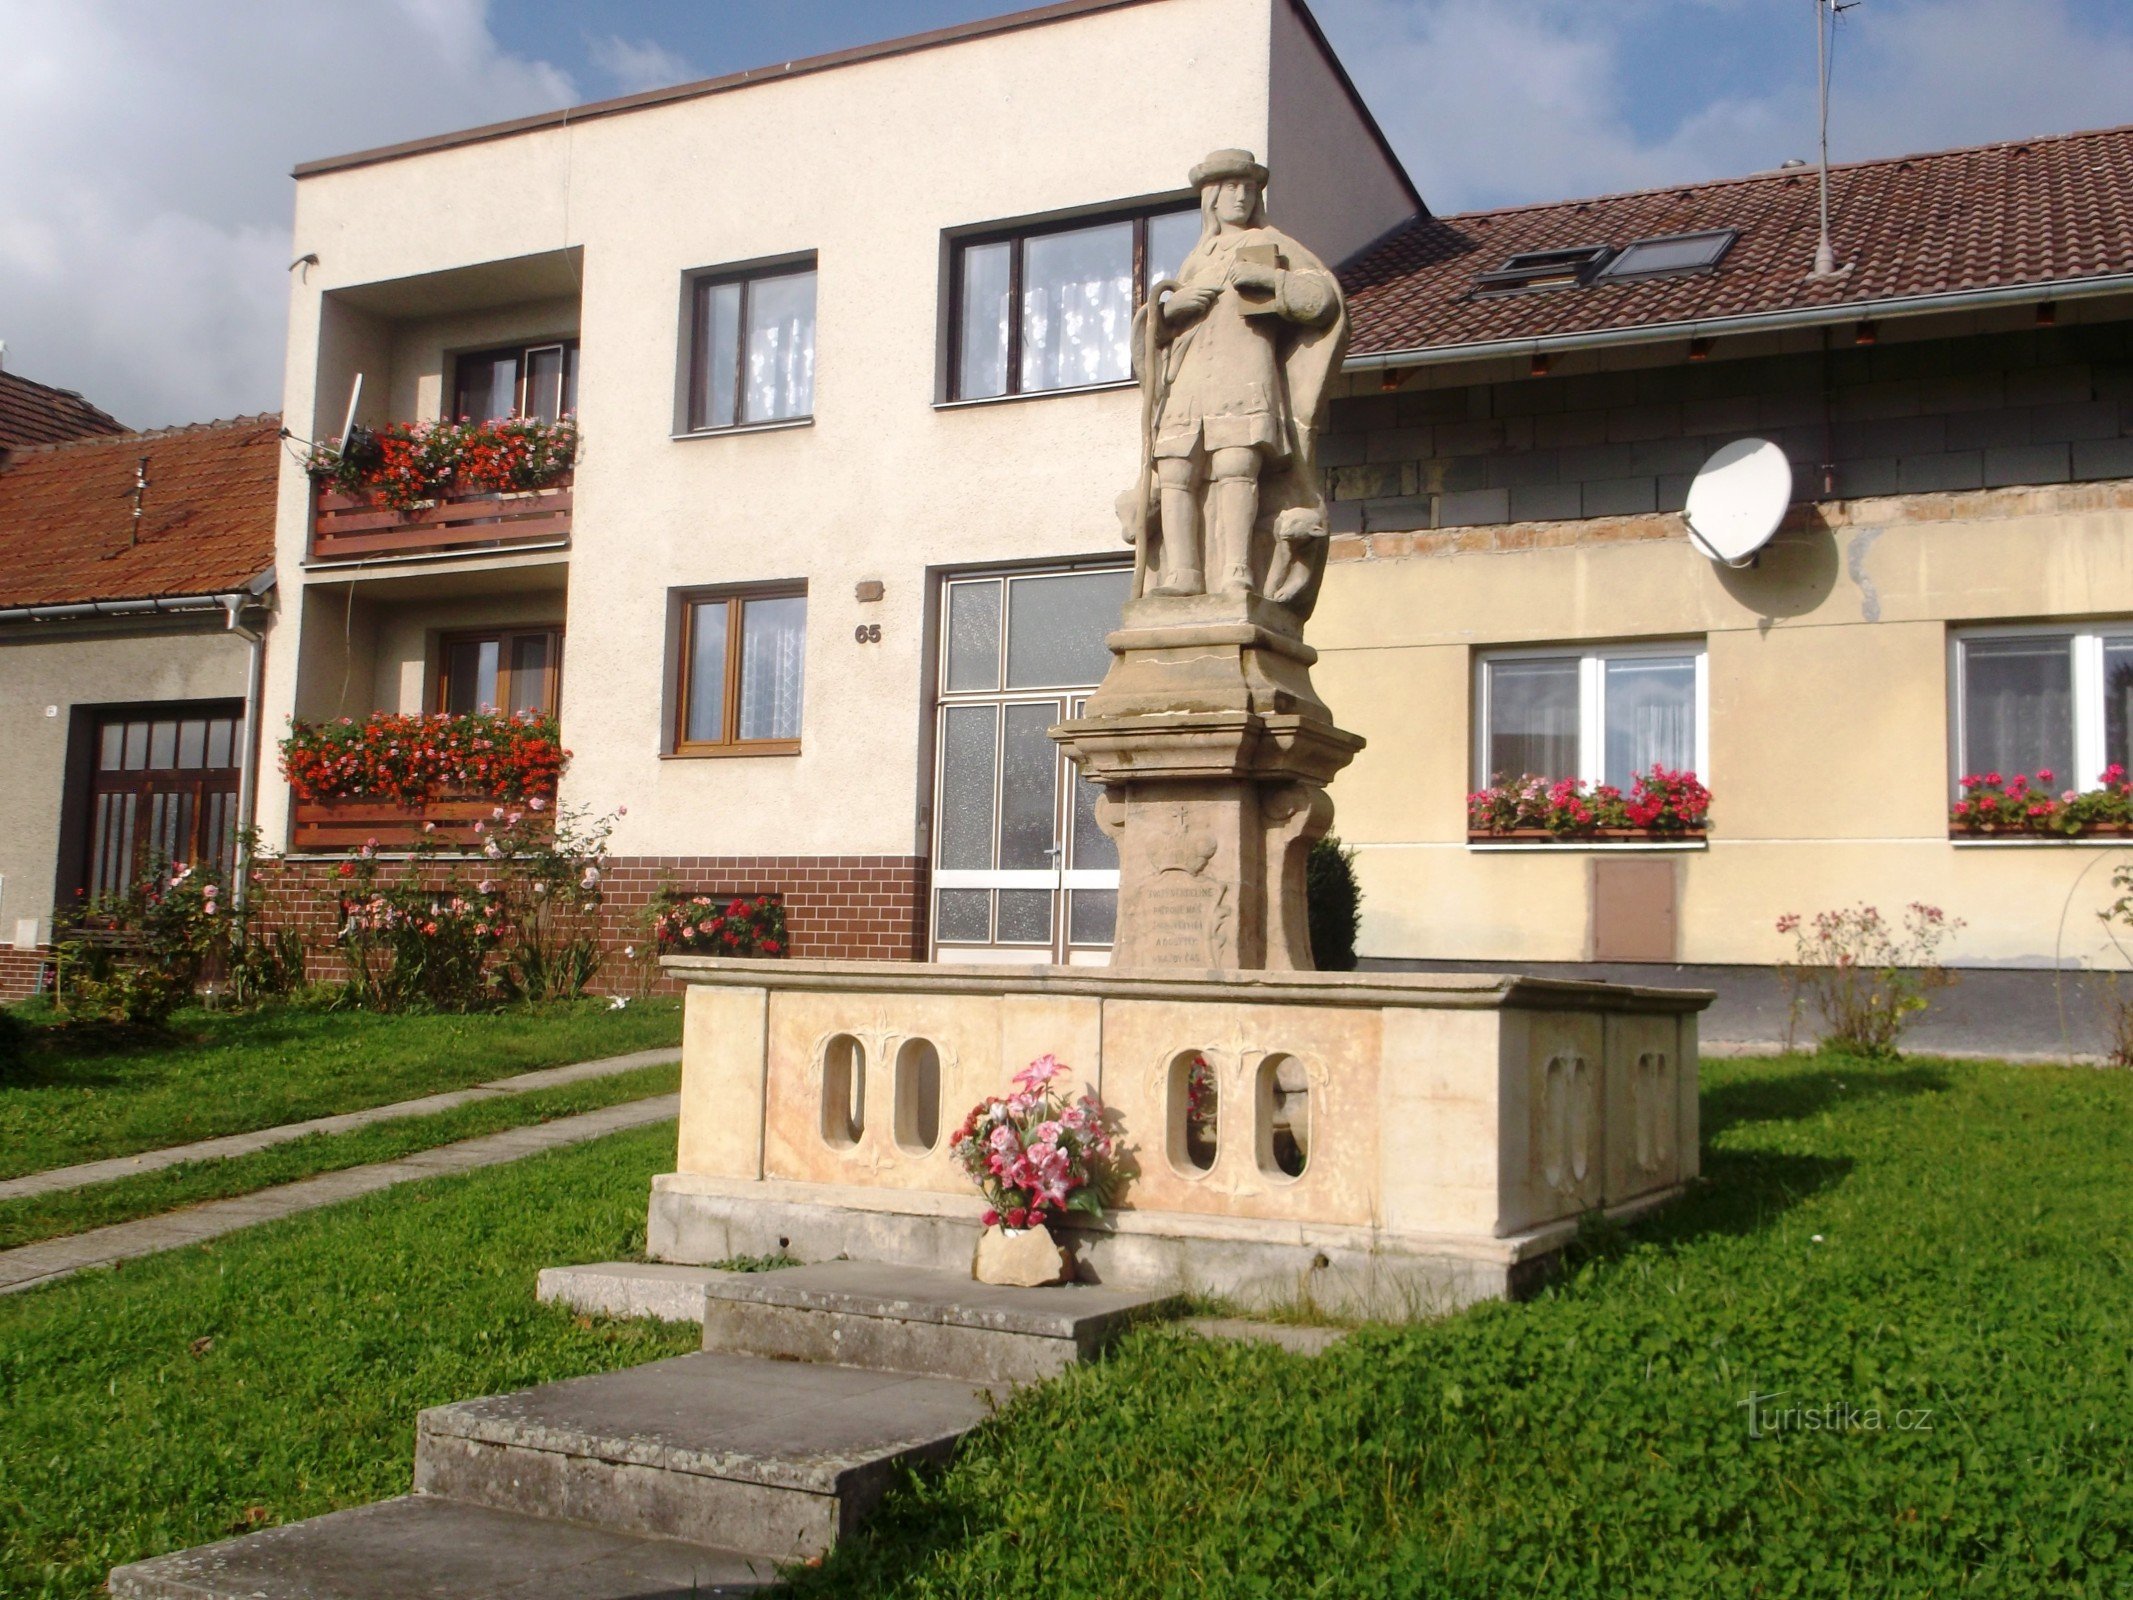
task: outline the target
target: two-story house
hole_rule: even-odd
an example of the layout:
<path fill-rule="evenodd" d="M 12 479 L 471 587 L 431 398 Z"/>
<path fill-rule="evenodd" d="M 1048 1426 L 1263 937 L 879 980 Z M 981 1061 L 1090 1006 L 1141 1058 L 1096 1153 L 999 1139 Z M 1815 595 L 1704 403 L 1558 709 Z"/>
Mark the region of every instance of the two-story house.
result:
<path fill-rule="evenodd" d="M 305 441 L 339 434 L 360 381 L 356 421 L 575 412 L 583 443 L 571 484 L 525 500 L 518 521 L 339 530 L 295 462 L 282 475 L 278 544 L 286 594 L 266 694 L 283 715 L 315 720 L 385 710 L 558 709 L 571 760 L 562 800 L 601 812 L 624 806 L 609 884 L 620 906 L 673 886 L 783 893 L 796 954 L 1101 960 L 1110 937 L 1115 863 L 1047 729 L 1102 677 L 1129 561 L 1112 506 L 1132 463 L 1139 405 L 1127 358 L 1134 308 L 1199 237 L 1189 169 L 1213 147 L 1245 146 L 1270 162 L 1280 223 L 1338 260 L 1416 214 L 1421 203 L 1304 7 L 1289 0 L 1074 0 L 1012 17 L 298 168 L 293 292 L 286 396 L 289 428 Z M 287 794 L 269 789 L 260 816 L 269 843 L 290 839 Z"/>

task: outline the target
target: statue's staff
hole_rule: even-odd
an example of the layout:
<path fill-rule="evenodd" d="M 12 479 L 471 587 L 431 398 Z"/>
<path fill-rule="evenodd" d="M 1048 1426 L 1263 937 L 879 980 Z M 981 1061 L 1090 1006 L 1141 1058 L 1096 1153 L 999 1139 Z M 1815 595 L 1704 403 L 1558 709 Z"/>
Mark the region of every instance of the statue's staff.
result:
<path fill-rule="evenodd" d="M 1155 432 L 1167 385 L 1160 332 L 1164 297 L 1181 287 L 1176 279 L 1164 278 L 1152 286 L 1138 320 L 1140 374 L 1142 398 L 1140 429 L 1140 460 L 1130 527 L 1135 549 L 1130 597 L 1138 599 L 1145 593 L 1154 493 L 1154 450 Z"/>

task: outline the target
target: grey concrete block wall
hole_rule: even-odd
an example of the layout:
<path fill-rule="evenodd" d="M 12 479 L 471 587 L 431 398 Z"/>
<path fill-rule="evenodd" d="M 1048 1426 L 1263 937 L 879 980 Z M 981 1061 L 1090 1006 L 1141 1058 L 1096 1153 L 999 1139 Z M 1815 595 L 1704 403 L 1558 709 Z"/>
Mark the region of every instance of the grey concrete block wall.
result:
<path fill-rule="evenodd" d="M 1335 532 L 1402 531 L 1679 510 L 1694 472 L 1721 445 L 1749 433 L 1774 438 L 1791 458 L 1801 499 L 1820 494 L 1825 465 L 1838 498 L 2133 477 L 2133 323 L 2113 322 L 1793 355 L 1688 363 L 1630 371 L 1536 377 L 1494 384 L 1366 394 L 1337 399 L 1323 444 Z"/>

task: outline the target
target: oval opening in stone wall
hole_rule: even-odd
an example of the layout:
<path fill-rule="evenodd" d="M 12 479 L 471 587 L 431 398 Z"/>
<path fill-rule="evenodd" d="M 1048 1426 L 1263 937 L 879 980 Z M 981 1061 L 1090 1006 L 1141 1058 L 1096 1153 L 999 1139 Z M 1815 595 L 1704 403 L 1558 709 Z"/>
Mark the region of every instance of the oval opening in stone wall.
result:
<path fill-rule="evenodd" d="M 1256 1073 L 1256 1142 L 1258 1166 L 1268 1176 L 1291 1181 L 1302 1176 L 1308 1163 L 1311 1133 L 1309 1080 L 1302 1062 L 1293 1056 L 1277 1053 L 1264 1058 Z"/>
<path fill-rule="evenodd" d="M 940 1126 L 940 1059 L 936 1045 L 922 1037 L 904 1040 L 896 1055 L 893 1131 L 897 1145 L 909 1154 L 920 1155 L 930 1153 L 938 1142 Z"/>
<path fill-rule="evenodd" d="M 865 1072 L 865 1050 L 859 1041 L 850 1034 L 835 1034 L 825 1044 L 822 1065 L 822 1133 L 826 1142 L 835 1148 L 850 1148 L 858 1143 L 864 1129 Z"/>
<path fill-rule="evenodd" d="M 1173 1057 L 1169 1073 L 1167 1149 L 1172 1167 L 1182 1176 L 1196 1176 L 1212 1170 L 1217 1156 L 1220 1114 L 1219 1089 L 1212 1066 L 1202 1051 L 1186 1050 Z"/>

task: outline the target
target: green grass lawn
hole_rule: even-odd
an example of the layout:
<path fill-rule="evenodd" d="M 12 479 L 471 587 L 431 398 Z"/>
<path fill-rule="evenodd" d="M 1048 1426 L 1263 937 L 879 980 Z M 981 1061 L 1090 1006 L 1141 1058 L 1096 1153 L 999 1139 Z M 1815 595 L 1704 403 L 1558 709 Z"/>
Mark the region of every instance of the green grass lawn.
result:
<path fill-rule="evenodd" d="M 1889 1066 L 1797 1058 L 1705 1066 L 1706 1183 L 1668 1214 L 1627 1236 L 1600 1230 L 1558 1286 L 1530 1304 L 1484 1306 L 1430 1325 L 1366 1328 L 1318 1360 L 1144 1329 L 1109 1359 L 1021 1397 L 942 1473 L 909 1482 L 800 1589 L 822 1597 L 1355 1596 L 2127 1596 L 2133 1582 L 2133 1074 L 1918 1061 Z M 640 1250 L 647 1180 L 672 1159 L 665 1126 L 457 1179 L 437 1180 L 0 1302 L 0 1593 L 88 1597 L 111 1563 L 398 1492 L 409 1482 L 418 1407 L 692 1348 L 691 1330 L 580 1322 L 532 1302 L 537 1267 Z M 1743 1400 L 1764 1394 L 1767 1435 L 1752 1438 Z M 1851 1426 L 1809 1428 L 1808 1410 Z"/>
<path fill-rule="evenodd" d="M 668 1123 L 462 1177 L 432 1180 L 0 1300 L 0 1595 L 93 1597 L 113 1564 L 405 1491 L 410 1486 L 415 1413 L 428 1405 L 683 1353 L 700 1344 L 700 1331 L 656 1324 L 595 1322 L 534 1302 L 534 1274 L 548 1264 L 616 1258 L 641 1250 L 649 1178 L 673 1164 L 674 1128 Z"/>
<path fill-rule="evenodd" d="M 47 1195 L 0 1202 L 0 1250 L 164 1212 L 183 1206 L 249 1193 L 323 1173 L 385 1160 L 463 1140 L 678 1090 L 680 1065 L 672 1062 L 576 1083 L 511 1095 L 490 1097 L 434 1114 L 405 1118 L 339 1134 L 314 1134 L 249 1155 L 195 1162 Z"/>
<path fill-rule="evenodd" d="M 106 1031 L 35 1027 L 22 1065 L 0 1072 L 0 1178 L 414 1098 L 517 1072 L 680 1043 L 679 1002 L 641 999 L 616 1012 L 600 1000 L 463 1015 L 388 1015 L 279 1008 L 246 1015 L 193 1010 L 178 1013 L 167 1036 L 127 1037 Z M 47 1012 L 24 1007 L 25 1013 L 45 1021 Z"/>
<path fill-rule="evenodd" d="M 1917 1061 L 1889 1066 L 1798 1058 L 1705 1065 L 1706 1184 L 1632 1237 L 1600 1237 L 1566 1280 L 1534 1303 L 1483 1307 L 1431 1325 L 1366 1329 L 1317 1361 L 1153 1330 L 1137 1333 L 1115 1358 L 1024 1396 L 943 1474 L 894 1494 L 864 1533 L 799 1585 L 808 1597 L 1314 1596 L 2094 1596 L 2133 1594 L 2133 1074 Z M 1754 1394 L 1770 1427 L 1752 1438 L 1743 1402 Z"/>

